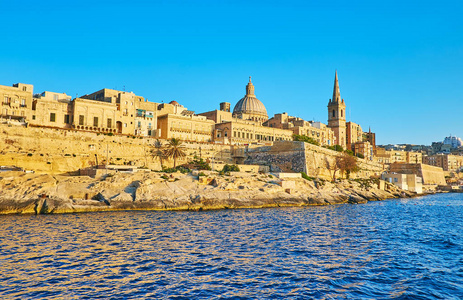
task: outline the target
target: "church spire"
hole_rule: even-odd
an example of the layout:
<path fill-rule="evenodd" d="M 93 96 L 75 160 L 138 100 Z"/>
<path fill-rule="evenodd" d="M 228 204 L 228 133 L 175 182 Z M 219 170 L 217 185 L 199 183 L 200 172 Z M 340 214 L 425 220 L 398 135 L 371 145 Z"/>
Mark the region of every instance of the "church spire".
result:
<path fill-rule="evenodd" d="M 249 76 L 249 81 L 246 87 L 246 96 L 250 95 L 254 96 L 254 87 L 251 81 L 251 76 Z"/>
<path fill-rule="evenodd" d="M 332 101 L 336 103 L 338 103 L 343 102 L 341 98 L 339 85 L 338 80 L 337 69 L 335 72 L 335 79 L 334 83 L 333 94 Z"/>

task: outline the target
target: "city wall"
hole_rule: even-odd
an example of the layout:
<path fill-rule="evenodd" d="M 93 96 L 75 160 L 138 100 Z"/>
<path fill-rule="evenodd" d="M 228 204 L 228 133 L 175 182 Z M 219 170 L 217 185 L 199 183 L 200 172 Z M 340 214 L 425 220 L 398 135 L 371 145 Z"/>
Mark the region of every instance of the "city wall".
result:
<path fill-rule="evenodd" d="M 390 165 L 390 171 L 403 174 L 415 174 L 423 179 L 423 184 L 430 185 L 435 185 L 433 184 L 442 185 L 446 185 L 446 183 L 443 169 L 439 167 L 432 166 L 424 164 L 411 164 L 399 163 L 395 163 Z"/>
<path fill-rule="evenodd" d="M 111 136 L 90 132 L 57 129 L 19 126 L 0 124 L 0 166 L 15 166 L 41 173 L 57 174 L 76 171 L 81 168 L 86 168 L 97 164 L 101 165 L 106 163 L 120 165 L 131 165 L 157 170 L 161 168 L 159 159 L 152 157 L 151 152 L 153 148 L 154 139 L 124 136 Z M 232 163 L 230 146 L 207 143 L 184 143 L 185 151 L 190 159 L 195 156 L 213 160 L 217 162 Z M 164 160 L 163 164 L 167 167 L 173 167 L 173 160 Z M 177 161 L 177 164 L 186 163 L 188 159 Z"/>
<path fill-rule="evenodd" d="M 253 164 L 259 164 L 268 165 L 271 172 L 305 172 L 308 176 L 324 178 L 328 180 L 332 179 L 333 171 L 328 168 L 329 165 L 333 165 L 336 157 L 341 153 L 332 150 L 302 142 L 275 142 L 273 146 L 261 147 L 248 149 L 246 163 Z M 384 170 L 383 165 L 362 159 L 358 159 L 359 171 L 350 175 L 351 178 L 368 178 L 372 176 L 379 176 Z M 335 176 L 340 177 L 339 170 Z"/>
<path fill-rule="evenodd" d="M 98 164 L 133 165 L 138 167 L 157 170 L 161 169 L 160 161 L 151 155 L 155 139 L 124 136 L 111 136 L 90 132 L 45 128 L 16 126 L 0 124 L 0 166 L 15 166 L 41 173 L 58 174 L 72 172 Z M 178 161 L 177 164 L 186 163 L 195 156 L 208 160 L 215 165 L 216 169 L 224 164 L 233 164 L 232 153 L 243 152 L 246 164 L 268 166 L 257 169 L 253 166 L 245 169 L 251 172 L 261 171 L 282 172 L 304 172 L 311 177 L 332 178 L 332 172 L 327 167 L 327 163 L 333 164 L 338 152 L 306 143 L 305 142 L 277 142 L 272 146 L 251 146 L 246 149 L 234 149 L 233 146 L 208 143 L 184 143 L 187 158 Z M 350 175 L 354 178 L 368 178 L 372 176 L 378 176 L 383 170 L 382 165 L 365 160 L 359 158 L 360 171 Z M 166 167 L 173 167 L 173 160 L 164 160 L 162 164 Z M 338 170 L 337 177 L 341 176 Z"/>

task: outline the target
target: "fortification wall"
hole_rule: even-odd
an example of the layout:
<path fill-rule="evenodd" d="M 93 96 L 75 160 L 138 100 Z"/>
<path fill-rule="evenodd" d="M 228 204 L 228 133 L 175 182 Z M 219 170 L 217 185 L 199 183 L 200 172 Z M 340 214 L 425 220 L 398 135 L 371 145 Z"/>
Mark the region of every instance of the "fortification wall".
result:
<path fill-rule="evenodd" d="M 326 166 L 334 164 L 336 156 L 340 155 L 340 153 L 332 150 L 306 143 L 300 142 L 275 142 L 274 146 L 261 147 L 253 149 L 249 149 L 247 153 L 248 157 L 245 163 L 256 164 L 262 164 L 270 166 L 270 172 L 305 172 L 308 176 L 323 178 L 328 180 L 332 179 L 332 171 Z M 359 171 L 350 175 L 351 178 L 369 178 L 373 176 L 379 176 L 384 170 L 383 165 L 362 159 L 358 159 Z M 338 170 L 337 177 L 341 176 Z"/>
<path fill-rule="evenodd" d="M 15 126 L 0 124 L 0 165 L 7 166 L 12 165 L 42 173 L 56 174 L 76 171 L 80 168 L 88 167 L 97 164 L 105 164 L 107 159 L 110 164 L 127 164 L 154 169 L 161 169 L 160 161 L 152 157 L 151 152 L 153 148 L 154 139 L 122 136 L 109 136 L 97 133 L 58 129 Z M 184 143 L 185 148 L 188 158 L 177 162 L 182 164 L 195 155 L 204 159 L 213 159 L 218 162 L 231 163 L 230 146 L 207 143 Z M 165 167 L 172 167 L 173 161 L 163 161 Z"/>
<path fill-rule="evenodd" d="M 443 169 L 439 167 L 432 166 L 424 164 L 416 164 L 398 163 L 394 163 L 390 165 L 390 171 L 402 174 L 414 174 L 423 178 L 423 184 L 430 185 L 428 184 L 446 185 L 446 183 Z"/>

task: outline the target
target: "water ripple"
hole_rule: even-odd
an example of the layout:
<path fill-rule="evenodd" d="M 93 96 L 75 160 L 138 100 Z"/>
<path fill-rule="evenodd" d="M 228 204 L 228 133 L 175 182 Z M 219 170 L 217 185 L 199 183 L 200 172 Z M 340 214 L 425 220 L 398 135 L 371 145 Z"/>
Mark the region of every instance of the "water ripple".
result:
<path fill-rule="evenodd" d="M 318 207 L 192 212 L 124 212 L 28 216 L 0 216 L 0 299 L 30 298 L 39 299 L 131 299 L 149 298 L 170 299 L 393 299 L 463 299 L 463 196 L 447 194 L 423 198 L 374 202 L 362 205 L 346 205 Z"/>

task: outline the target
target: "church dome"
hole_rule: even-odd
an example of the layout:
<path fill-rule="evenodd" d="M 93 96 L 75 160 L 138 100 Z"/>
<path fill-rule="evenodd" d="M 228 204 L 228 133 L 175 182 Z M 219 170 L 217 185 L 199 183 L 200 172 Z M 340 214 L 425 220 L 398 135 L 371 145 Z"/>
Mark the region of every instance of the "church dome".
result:
<path fill-rule="evenodd" d="M 254 93 L 254 87 L 251 81 L 251 76 L 248 84 L 246 87 L 246 95 L 241 99 L 238 102 L 234 107 L 233 114 L 248 114 L 268 118 L 267 112 L 265 107 L 261 101 L 257 99 Z"/>

